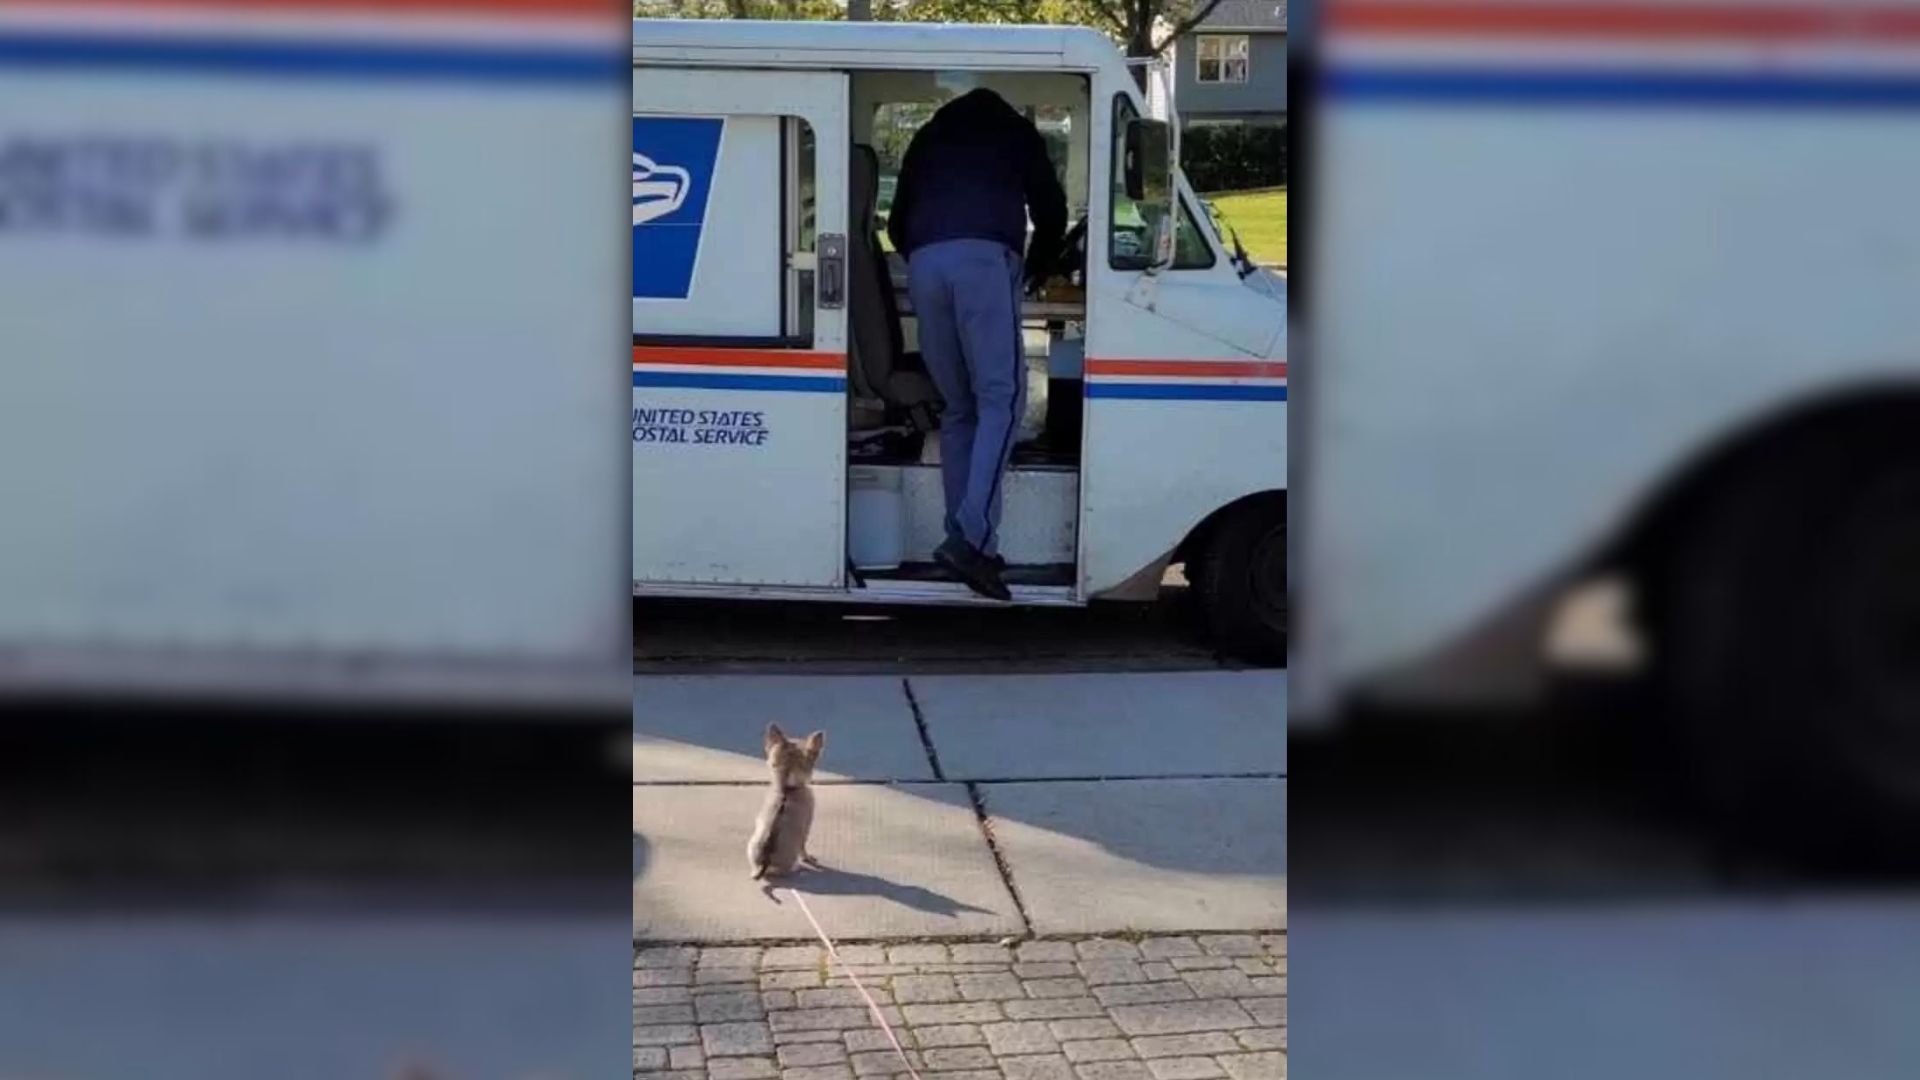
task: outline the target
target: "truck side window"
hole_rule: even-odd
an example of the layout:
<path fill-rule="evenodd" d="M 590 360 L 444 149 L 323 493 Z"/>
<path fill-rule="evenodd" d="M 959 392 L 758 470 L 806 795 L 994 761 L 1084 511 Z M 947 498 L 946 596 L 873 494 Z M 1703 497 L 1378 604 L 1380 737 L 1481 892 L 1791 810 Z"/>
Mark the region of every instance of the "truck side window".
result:
<path fill-rule="evenodd" d="M 875 211 L 878 219 L 876 226 L 883 248 L 893 251 L 891 238 L 886 231 L 885 224 L 897 186 L 897 177 L 913 135 L 929 120 L 938 107 L 936 103 L 918 102 L 888 102 L 876 105 L 872 126 L 871 143 L 878 159 L 879 173 Z"/>
<path fill-rule="evenodd" d="M 871 127 L 871 142 L 879 162 L 878 195 L 876 205 L 881 241 L 886 250 L 893 251 L 891 237 L 886 233 L 885 223 L 897 185 L 897 177 L 912 138 L 937 110 L 940 103 L 909 101 L 905 102 L 885 102 L 875 105 Z M 1071 213 L 1084 214 L 1087 200 L 1084 184 L 1078 191 L 1068 176 L 1073 144 L 1072 109 L 1069 105 L 1044 104 L 1024 107 L 1022 112 L 1041 134 L 1057 178 L 1067 194 Z"/>
<path fill-rule="evenodd" d="M 1113 269 L 1136 270 L 1145 268 L 1151 256 L 1149 248 L 1153 225 L 1162 208 L 1135 204 L 1126 194 L 1123 175 L 1123 133 L 1126 122 L 1140 115 L 1125 94 L 1116 94 L 1112 130 L 1113 155 L 1109 239 L 1109 264 Z M 1180 213 L 1175 235 L 1175 270 L 1206 269 L 1215 265 L 1214 253 L 1186 198 L 1180 196 Z"/>
<path fill-rule="evenodd" d="M 814 252 L 816 239 L 816 184 L 815 139 L 812 127 L 802 118 L 785 118 L 783 155 L 788 173 L 783 197 L 789 201 L 783 257 L 790 262 L 793 255 Z M 812 340 L 814 307 L 808 298 L 814 295 L 814 270 L 789 268 L 788 273 L 785 324 L 787 333 L 803 340 Z"/>

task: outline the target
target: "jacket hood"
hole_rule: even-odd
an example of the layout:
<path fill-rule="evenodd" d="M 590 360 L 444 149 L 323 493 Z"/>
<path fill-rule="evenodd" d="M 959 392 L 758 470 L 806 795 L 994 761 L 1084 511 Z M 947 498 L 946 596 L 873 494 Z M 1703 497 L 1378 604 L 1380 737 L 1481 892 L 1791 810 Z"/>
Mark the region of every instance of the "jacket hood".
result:
<path fill-rule="evenodd" d="M 1010 116 L 1019 117 L 1019 113 L 1003 98 L 992 90 L 983 87 L 972 90 L 952 100 L 938 110 L 938 114 L 952 118 L 975 119 L 991 116 Z"/>

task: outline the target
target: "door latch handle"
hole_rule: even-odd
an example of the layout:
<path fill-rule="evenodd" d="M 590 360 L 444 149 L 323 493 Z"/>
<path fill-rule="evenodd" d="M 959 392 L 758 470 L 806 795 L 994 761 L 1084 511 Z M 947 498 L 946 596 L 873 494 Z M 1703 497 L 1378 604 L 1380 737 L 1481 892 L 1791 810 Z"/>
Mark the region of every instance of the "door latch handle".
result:
<path fill-rule="evenodd" d="M 839 234 L 822 234 L 818 237 L 816 278 L 817 286 L 817 306 L 824 310 L 841 309 L 845 303 L 846 273 L 846 238 Z"/>

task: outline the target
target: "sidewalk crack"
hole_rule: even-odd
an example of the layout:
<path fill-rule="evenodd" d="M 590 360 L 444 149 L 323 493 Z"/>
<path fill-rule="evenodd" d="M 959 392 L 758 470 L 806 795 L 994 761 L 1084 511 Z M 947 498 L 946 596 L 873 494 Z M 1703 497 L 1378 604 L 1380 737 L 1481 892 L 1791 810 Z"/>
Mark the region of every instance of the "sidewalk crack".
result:
<path fill-rule="evenodd" d="M 983 796 L 977 784 L 969 782 L 964 785 L 975 812 L 984 839 L 1005 887 L 1013 903 L 1021 923 L 1023 937 L 1031 939 L 1034 935 L 1033 925 L 1022 896 L 1013 878 L 1010 865 L 998 844 Z"/>
<path fill-rule="evenodd" d="M 936 782 L 946 780 L 940 761 L 921 707 L 913 690 L 910 679 L 903 677 L 900 682 L 910 708 L 923 749 L 926 754 L 931 771 Z"/>

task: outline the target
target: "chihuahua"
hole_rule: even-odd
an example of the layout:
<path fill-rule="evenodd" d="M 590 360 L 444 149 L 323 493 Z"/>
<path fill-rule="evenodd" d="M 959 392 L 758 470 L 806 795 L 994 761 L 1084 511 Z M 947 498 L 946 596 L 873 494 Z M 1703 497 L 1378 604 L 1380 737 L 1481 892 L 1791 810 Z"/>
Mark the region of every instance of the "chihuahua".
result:
<path fill-rule="evenodd" d="M 824 745 L 824 733 L 818 730 L 802 740 L 789 739 L 777 724 L 770 723 L 764 732 L 763 747 L 772 776 L 768 794 L 756 820 L 747 851 L 754 881 L 792 874 L 802 862 L 816 864 L 806 847 L 814 812 L 814 797 L 809 785 Z"/>

